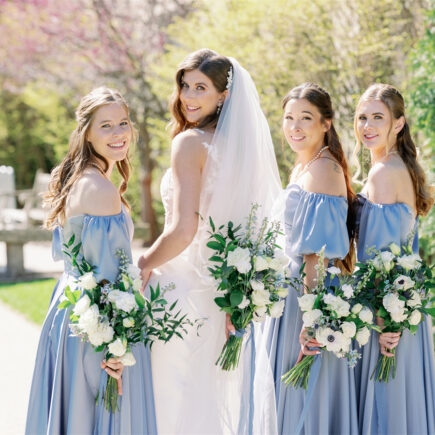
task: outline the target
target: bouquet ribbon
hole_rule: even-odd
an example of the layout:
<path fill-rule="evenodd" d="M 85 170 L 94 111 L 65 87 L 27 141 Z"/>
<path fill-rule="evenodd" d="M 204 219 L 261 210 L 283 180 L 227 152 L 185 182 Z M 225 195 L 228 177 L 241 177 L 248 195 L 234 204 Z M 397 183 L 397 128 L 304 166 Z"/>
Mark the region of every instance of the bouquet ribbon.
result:
<path fill-rule="evenodd" d="M 320 372 L 321 365 L 322 359 L 322 353 L 315 355 L 314 361 L 311 367 L 310 374 L 308 382 L 307 392 L 303 409 L 295 431 L 295 433 L 300 433 L 303 427 L 310 404 L 317 382 Z M 318 348 L 311 348 L 314 349 L 320 349 Z"/>

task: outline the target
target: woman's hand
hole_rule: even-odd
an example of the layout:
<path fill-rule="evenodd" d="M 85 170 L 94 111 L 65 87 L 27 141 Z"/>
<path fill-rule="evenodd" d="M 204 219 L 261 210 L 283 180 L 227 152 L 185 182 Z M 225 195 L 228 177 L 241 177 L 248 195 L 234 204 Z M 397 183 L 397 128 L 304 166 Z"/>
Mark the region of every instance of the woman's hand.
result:
<path fill-rule="evenodd" d="M 225 330 L 226 338 L 228 341 L 230 333 L 231 335 L 235 334 L 235 328 L 231 321 L 231 316 L 228 314 L 226 314 L 226 321 Z"/>
<path fill-rule="evenodd" d="M 301 349 L 297 362 L 298 362 L 302 359 L 303 355 L 315 355 L 320 353 L 321 351 L 317 349 L 308 349 L 311 348 L 317 347 L 321 348 L 322 346 L 316 339 L 308 335 L 308 334 L 305 328 L 304 327 L 301 331 L 299 338 Z"/>
<path fill-rule="evenodd" d="M 380 349 L 381 354 L 388 357 L 392 357 L 395 355 L 388 351 L 394 349 L 398 345 L 401 334 L 400 332 L 392 333 L 394 332 L 383 333 L 379 334 L 379 338 L 378 338 Z M 377 325 L 383 328 L 384 322 L 381 317 L 377 316 L 376 321 Z"/>
<path fill-rule="evenodd" d="M 147 268 L 146 265 L 146 261 L 144 257 L 145 256 L 141 256 L 138 261 L 138 266 L 141 270 L 141 274 L 142 284 L 140 291 L 143 296 L 144 292 L 144 291 L 147 284 L 150 278 L 152 271 L 152 269 Z"/>
<path fill-rule="evenodd" d="M 393 353 L 389 352 L 397 346 L 399 342 L 401 334 L 400 332 L 389 332 L 385 333 L 379 334 L 379 341 L 380 351 L 382 355 L 389 357 L 393 357 L 394 355 Z"/>
<path fill-rule="evenodd" d="M 110 358 L 109 360 L 103 360 L 101 363 L 101 368 L 105 370 L 111 377 L 115 378 L 117 382 L 118 392 L 119 395 L 122 395 L 122 375 L 124 367 L 124 366 L 118 359 L 114 358 Z"/>

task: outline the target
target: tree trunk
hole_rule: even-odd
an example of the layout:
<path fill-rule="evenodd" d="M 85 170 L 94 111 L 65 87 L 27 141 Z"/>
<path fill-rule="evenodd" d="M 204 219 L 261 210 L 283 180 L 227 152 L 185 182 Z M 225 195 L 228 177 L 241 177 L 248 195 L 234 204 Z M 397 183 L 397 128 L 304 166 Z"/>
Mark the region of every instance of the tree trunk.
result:
<path fill-rule="evenodd" d="M 158 237 L 158 228 L 156 215 L 153 206 L 153 200 L 151 187 L 152 183 L 152 172 L 154 164 L 151 158 L 150 142 L 150 138 L 146 121 L 145 120 L 139 124 L 140 139 L 140 143 L 138 147 L 141 167 L 140 184 L 141 182 L 141 217 L 143 221 L 149 225 L 150 233 L 150 239 L 146 242 L 150 244 Z"/>

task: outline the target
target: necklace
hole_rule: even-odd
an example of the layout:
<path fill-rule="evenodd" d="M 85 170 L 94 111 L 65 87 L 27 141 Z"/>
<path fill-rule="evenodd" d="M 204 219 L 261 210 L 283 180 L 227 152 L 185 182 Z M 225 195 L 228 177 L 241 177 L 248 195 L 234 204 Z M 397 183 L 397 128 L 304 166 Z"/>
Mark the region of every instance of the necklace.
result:
<path fill-rule="evenodd" d="M 304 174 L 314 162 L 315 161 L 320 158 L 321 154 L 330 147 L 328 146 L 323 146 L 318 152 L 312 159 L 307 162 L 296 177 L 296 179 L 299 179 L 303 173 Z"/>

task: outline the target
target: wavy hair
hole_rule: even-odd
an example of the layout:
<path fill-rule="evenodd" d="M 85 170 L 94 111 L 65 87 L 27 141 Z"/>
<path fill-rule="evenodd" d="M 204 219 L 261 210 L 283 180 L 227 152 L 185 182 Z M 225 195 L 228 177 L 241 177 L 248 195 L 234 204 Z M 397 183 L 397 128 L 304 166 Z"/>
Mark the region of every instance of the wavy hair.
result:
<path fill-rule="evenodd" d="M 58 225 L 63 223 L 65 219 L 65 207 L 67 198 L 71 188 L 87 167 L 96 167 L 102 174 L 107 171 L 109 164 L 105 158 L 97 152 L 87 139 L 87 135 L 95 113 L 100 107 L 113 103 L 123 105 L 129 118 L 129 110 L 127 104 L 119 91 L 104 87 L 95 89 L 82 98 L 76 111 L 76 117 L 77 125 L 70 137 L 67 155 L 52 172 L 48 191 L 44 196 L 44 204 L 48 206 L 49 210 L 44 226 L 48 229 L 52 229 Z M 122 203 L 129 209 L 129 205 L 123 195 L 127 188 L 131 167 L 128 155 L 123 160 L 115 162 L 122 179 L 119 190 Z M 132 144 L 136 143 L 137 133 L 130 120 L 132 135 Z M 104 167 L 99 166 L 98 162 L 102 162 Z"/>
<path fill-rule="evenodd" d="M 282 101 L 283 111 L 287 103 L 292 99 L 305 99 L 319 110 L 322 122 L 326 120 L 331 121 L 331 126 L 324 136 L 324 145 L 329 147 L 328 149 L 331 154 L 337 161 L 342 168 L 345 179 L 348 204 L 347 226 L 349 238 L 349 252 L 343 260 L 338 260 L 338 264 L 346 271 L 350 272 L 352 271 L 355 255 L 354 241 L 355 235 L 354 224 L 355 220 L 353 204 L 356 196 L 354 191 L 351 185 L 348 166 L 338 134 L 333 123 L 334 113 L 330 96 L 327 92 L 318 85 L 313 83 L 304 83 L 289 91 Z"/>
<path fill-rule="evenodd" d="M 364 92 L 359 101 L 355 112 L 354 125 L 354 129 L 357 142 L 355 149 L 355 156 L 361 148 L 361 141 L 357 129 L 357 118 L 358 110 L 363 101 L 378 100 L 385 104 L 394 119 L 398 119 L 403 116 L 405 120 L 404 126 L 397 135 L 396 142 L 392 146 L 396 145 L 398 153 L 405 164 L 411 177 L 416 198 L 416 207 L 418 215 L 425 216 L 430 210 L 434 202 L 433 194 L 433 190 L 427 183 L 424 171 L 417 158 L 417 150 L 410 133 L 410 128 L 405 116 L 405 106 L 403 97 L 396 88 L 387 84 L 377 83 L 372 85 Z"/>
<path fill-rule="evenodd" d="M 215 112 L 207 116 L 198 124 L 189 123 L 186 118 L 183 112 L 180 98 L 180 94 L 182 87 L 183 74 L 187 71 L 199 70 L 209 78 L 218 92 L 225 92 L 227 85 L 228 73 L 232 65 L 228 58 L 220 55 L 214 51 L 204 48 L 190 54 L 182 61 L 177 70 L 175 77 L 175 87 L 169 103 L 169 108 L 172 115 L 172 119 L 170 123 L 172 138 L 181 132 L 187 129 L 196 127 L 200 128 L 211 127 L 216 127 L 219 117 L 219 113 Z"/>

